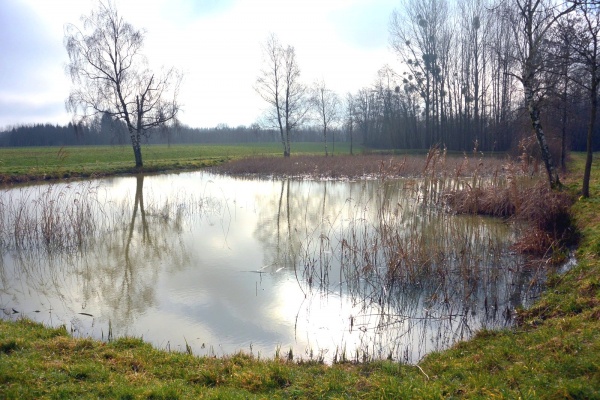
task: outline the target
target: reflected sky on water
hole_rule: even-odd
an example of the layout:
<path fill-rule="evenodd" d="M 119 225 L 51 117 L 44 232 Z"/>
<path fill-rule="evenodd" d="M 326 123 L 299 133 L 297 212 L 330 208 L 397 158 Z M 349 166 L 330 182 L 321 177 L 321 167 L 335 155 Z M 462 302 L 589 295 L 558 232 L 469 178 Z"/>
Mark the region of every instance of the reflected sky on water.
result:
<path fill-rule="evenodd" d="M 387 357 L 416 363 L 425 354 L 470 337 L 476 329 L 508 326 L 513 309 L 537 295 L 537 271 L 523 267 L 523 261 L 509 250 L 515 234 L 509 225 L 493 219 L 453 216 L 422 201 L 434 186 L 416 180 L 392 181 L 365 180 L 355 182 L 241 179 L 200 172 L 163 175 L 120 177 L 87 182 L 4 189 L 1 193 L 2 217 L 2 252 L 0 306 L 8 320 L 23 316 L 55 326 L 63 324 L 76 335 L 104 339 L 128 335 L 141 337 L 160 348 L 182 351 L 188 344 L 196 355 L 222 355 L 243 351 L 266 357 L 292 350 L 295 358 L 354 359 Z"/>

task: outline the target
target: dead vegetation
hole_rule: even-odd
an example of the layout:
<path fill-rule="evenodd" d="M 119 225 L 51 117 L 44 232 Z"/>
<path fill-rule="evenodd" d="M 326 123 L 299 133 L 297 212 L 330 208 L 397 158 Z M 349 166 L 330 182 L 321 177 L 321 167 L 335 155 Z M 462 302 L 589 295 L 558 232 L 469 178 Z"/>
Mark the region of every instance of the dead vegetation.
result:
<path fill-rule="evenodd" d="M 311 179 L 348 179 L 371 178 L 420 177 L 425 171 L 443 173 L 447 168 L 456 169 L 465 161 L 460 157 L 447 157 L 444 161 L 444 166 L 439 162 L 423 155 L 386 155 L 366 154 L 353 156 L 348 155 L 327 157 L 312 155 L 300 155 L 287 158 L 277 157 L 253 157 L 234 160 L 214 168 L 216 172 L 233 175 L 272 177 L 289 177 Z M 504 161 L 500 158 L 486 157 L 485 171 L 500 167 Z"/>
<path fill-rule="evenodd" d="M 327 179 L 370 179 L 423 178 L 427 180 L 419 201 L 441 205 L 453 213 L 482 215 L 505 218 L 524 223 L 526 228 L 514 247 L 518 252 L 540 256 L 551 256 L 554 251 L 572 243 L 577 238 L 571 227 L 569 210 L 572 200 L 567 193 L 552 190 L 545 184 L 539 164 L 535 158 L 525 152 L 515 160 L 505 156 L 486 156 L 475 149 L 471 154 L 449 155 L 444 148 L 434 147 L 425 155 L 391 155 L 379 154 L 347 155 L 331 157 L 312 155 L 293 156 L 289 158 L 273 157 L 254 157 L 235 160 L 216 167 L 216 172 L 232 175 L 276 178 Z"/>

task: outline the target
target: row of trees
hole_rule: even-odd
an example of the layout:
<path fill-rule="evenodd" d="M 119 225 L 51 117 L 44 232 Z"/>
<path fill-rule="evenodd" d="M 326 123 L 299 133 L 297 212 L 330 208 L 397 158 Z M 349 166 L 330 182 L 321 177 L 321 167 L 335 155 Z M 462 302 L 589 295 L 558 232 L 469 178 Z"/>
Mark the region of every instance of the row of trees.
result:
<path fill-rule="evenodd" d="M 93 125 L 101 118 L 101 126 L 96 132 L 112 132 L 111 141 L 122 143 L 124 132 L 128 135 L 133 149 L 136 167 L 143 167 L 141 145 L 143 140 L 150 142 L 158 140 L 151 138 L 152 134 L 158 132 L 161 141 L 174 139 L 180 142 L 195 142 L 204 140 L 208 135 L 194 135 L 192 130 L 179 126 L 177 119 L 180 108 L 177 97 L 182 75 L 173 67 L 157 75 L 147 67 L 147 62 L 141 51 L 145 32 L 137 29 L 124 20 L 113 3 L 109 0 L 99 2 L 99 6 L 88 16 L 82 16 L 83 27 L 69 24 L 65 32 L 65 44 L 69 57 L 68 69 L 74 86 L 67 101 L 67 109 L 74 114 L 74 124 L 78 132 L 94 130 Z M 311 136 L 305 125 L 311 108 L 320 116 L 325 137 L 338 117 L 339 101 L 336 95 L 326 89 L 324 83 L 316 84 L 308 101 L 305 96 L 306 88 L 298 79 L 300 74 L 293 46 L 282 47 L 273 34 L 267 43 L 265 53 L 271 62 L 257 82 L 257 88 L 265 100 L 273 102 L 276 112 L 265 119 L 279 128 L 285 156 L 290 156 L 291 132 L 303 128 L 305 138 Z M 271 132 L 268 128 L 259 132 L 251 127 L 254 136 L 268 137 Z M 29 131 L 40 131 L 39 126 Z M 15 130 L 9 136 L 14 138 Z"/>
<path fill-rule="evenodd" d="M 505 0 L 404 0 L 390 18 L 390 44 L 402 63 L 396 71 L 388 66 L 380 69 L 376 84 L 347 95 L 343 113 L 338 96 L 331 93 L 329 99 L 325 99 L 326 85 L 321 82 L 311 90 L 300 82 L 300 69 L 292 46 L 284 46 L 272 35 L 264 45 L 264 67 L 257 80 L 256 89 L 270 107 L 265 121 L 269 127 L 279 130 L 285 157 L 290 155 L 289 134 L 313 113 L 322 128 L 325 139 L 330 126 L 343 121 L 351 139 L 356 135 L 365 145 L 388 148 L 428 148 L 437 144 L 463 151 L 476 147 L 483 150 L 507 150 L 524 144 L 531 137 L 547 171 L 550 185 L 560 187 L 556 158 L 564 165 L 569 140 L 578 147 L 584 142 L 588 155 L 583 193 L 588 196 L 588 187 L 597 103 L 598 69 L 597 51 L 600 11 L 597 1 Z"/>
<path fill-rule="evenodd" d="M 390 42 L 402 63 L 400 74 L 385 67 L 374 90 L 358 92 L 353 98 L 353 120 L 373 144 L 409 147 L 428 147 L 440 142 L 451 149 L 464 150 L 475 144 L 483 150 L 506 150 L 517 146 L 534 133 L 537 151 L 545 164 L 551 186 L 560 186 L 555 158 L 565 163 L 565 152 L 570 140 L 580 149 L 583 137 L 590 154 L 593 147 L 592 138 L 596 131 L 589 121 L 595 121 L 596 96 L 585 96 L 592 88 L 597 62 L 595 58 L 599 19 L 598 6 L 590 2 L 530 0 L 458 0 L 451 3 L 445 0 L 406 0 L 392 16 L 390 26 Z"/>
<path fill-rule="evenodd" d="M 292 133 L 310 123 L 320 128 L 325 142 L 331 129 L 343 125 L 351 141 L 356 137 L 366 145 L 389 148 L 426 148 L 440 144 L 452 149 L 465 151 L 475 146 L 484 150 L 507 150 L 528 137 L 535 137 L 536 146 L 546 168 L 550 185 L 560 186 L 551 137 L 560 137 L 560 158 L 563 162 L 568 135 L 580 137 L 585 130 L 588 155 L 583 194 L 589 195 L 589 172 L 591 165 L 599 80 L 597 52 L 600 8 L 595 0 L 403 0 L 400 8 L 393 13 L 390 24 L 390 42 L 401 63 L 396 70 L 388 66 L 381 69 L 375 84 L 346 96 L 344 102 L 321 81 L 310 87 L 301 82 L 299 63 L 293 46 L 281 44 L 274 34 L 269 37 L 263 46 L 264 62 L 254 87 L 269 107 L 262 121 L 264 128 L 277 130 L 286 157 L 291 155 Z M 177 97 L 181 76 L 174 68 L 158 74 L 150 70 L 141 51 L 145 34 L 125 21 L 109 0 L 83 19 L 83 27 L 68 25 L 65 35 L 65 44 L 70 60 L 68 67 L 74 85 L 66 106 L 75 116 L 75 127 L 87 126 L 100 116 L 119 123 L 125 128 L 134 152 L 136 167 L 143 167 L 140 143 L 145 135 L 158 131 L 169 139 L 171 130 L 177 130 L 178 101 Z"/>

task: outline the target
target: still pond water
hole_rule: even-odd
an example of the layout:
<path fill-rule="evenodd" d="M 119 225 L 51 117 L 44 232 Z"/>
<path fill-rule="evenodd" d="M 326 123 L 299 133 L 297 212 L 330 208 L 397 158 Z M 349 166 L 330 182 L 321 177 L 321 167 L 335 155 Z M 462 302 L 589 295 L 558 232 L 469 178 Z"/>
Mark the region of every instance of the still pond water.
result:
<path fill-rule="evenodd" d="M 477 329 L 508 326 L 515 307 L 526 304 L 539 294 L 539 274 L 509 249 L 516 236 L 513 227 L 493 219 L 449 215 L 430 203 L 437 187 L 418 180 L 325 181 L 233 178 L 205 172 L 145 176 L 122 177 L 78 183 L 43 185 L 6 189 L 1 192 L 1 229 L 0 304 L 5 319 L 25 317 L 53 326 L 64 325 L 76 336 L 90 336 L 105 340 L 126 335 L 140 337 L 162 349 L 220 356 L 242 351 L 263 357 L 288 356 L 291 349 L 294 359 L 357 359 L 388 358 L 415 363 L 427 353 L 469 338 Z"/>

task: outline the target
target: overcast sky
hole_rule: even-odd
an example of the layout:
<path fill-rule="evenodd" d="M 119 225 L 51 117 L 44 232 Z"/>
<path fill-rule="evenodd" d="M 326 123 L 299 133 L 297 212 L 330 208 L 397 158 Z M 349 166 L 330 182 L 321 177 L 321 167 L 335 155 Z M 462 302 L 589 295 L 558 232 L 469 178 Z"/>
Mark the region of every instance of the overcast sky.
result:
<path fill-rule="evenodd" d="M 223 122 L 231 126 L 249 125 L 257 120 L 265 106 L 253 87 L 261 67 L 262 58 L 261 47 L 270 33 L 276 34 L 281 43 L 294 46 L 304 82 L 309 83 L 322 78 L 328 86 L 342 95 L 373 83 L 378 70 L 386 64 L 396 67 L 396 59 L 388 44 L 388 23 L 391 13 L 399 4 L 399 0 L 115 0 L 116 6 L 128 22 L 147 31 L 144 53 L 155 68 L 174 66 L 183 71 L 185 77 L 179 98 L 183 105 L 182 122 L 193 127 L 211 127 Z M 72 85 L 64 70 L 68 57 L 63 45 L 64 27 L 67 23 L 80 24 L 80 15 L 89 13 L 97 4 L 97 0 L 0 0 L 0 129 L 16 124 L 45 123 L 67 124 L 71 118 L 65 111 L 64 102 Z"/>

